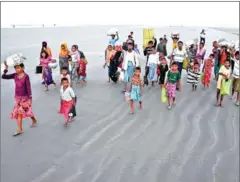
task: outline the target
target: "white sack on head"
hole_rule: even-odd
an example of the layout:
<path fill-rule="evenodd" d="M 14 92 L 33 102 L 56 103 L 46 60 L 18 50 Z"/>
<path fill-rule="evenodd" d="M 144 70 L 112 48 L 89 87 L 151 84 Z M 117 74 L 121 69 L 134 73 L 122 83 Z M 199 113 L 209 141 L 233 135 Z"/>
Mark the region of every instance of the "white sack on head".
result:
<path fill-rule="evenodd" d="M 26 59 L 22 54 L 23 53 L 18 53 L 13 55 L 12 55 L 7 58 L 6 61 L 7 65 L 10 67 L 12 67 L 16 65 L 20 65 L 22 62 L 23 64 Z"/>
<path fill-rule="evenodd" d="M 116 32 L 118 32 L 118 29 L 116 28 L 113 28 L 109 29 L 109 31 L 107 33 L 108 36 L 112 35 L 116 35 Z"/>

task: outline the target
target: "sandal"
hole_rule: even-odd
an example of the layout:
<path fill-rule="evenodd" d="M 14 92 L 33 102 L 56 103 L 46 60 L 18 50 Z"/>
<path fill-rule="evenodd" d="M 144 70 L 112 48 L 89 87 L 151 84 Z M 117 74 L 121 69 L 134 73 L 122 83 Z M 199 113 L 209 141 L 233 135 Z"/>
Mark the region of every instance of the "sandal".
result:
<path fill-rule="evenodd" d="M 14 137 L 22 134 L 24 132 L 22 131 L 18 132 L 20 131 L 18 131 L 16 132 L 11 136 L 15 136 Z"/>

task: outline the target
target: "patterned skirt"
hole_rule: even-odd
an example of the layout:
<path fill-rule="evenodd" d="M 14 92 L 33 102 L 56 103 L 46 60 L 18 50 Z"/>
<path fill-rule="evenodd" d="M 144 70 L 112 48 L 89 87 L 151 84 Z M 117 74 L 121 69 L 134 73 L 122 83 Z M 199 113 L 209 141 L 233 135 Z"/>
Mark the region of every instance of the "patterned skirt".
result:
<path fill-rule="evenodd" d="M 177 84 L 175 83 L 167 83 L 167 94 L 168 98 L 176 98 L 176 88 Z"/>
<path fill-rule="evenodd" d="M 31 99 L 27 98 L 15 98 L 15 105 L 12 112 L 11 113 L 10 117 L 12 118 L 10 119 L 17 119 L 19 115 L 21 115 L 22 119 L 29 117 L 33 117 L 34 115 L 32 111 L 32 108 Z"/>
<path fill-rule="evenodd" d="M 136 102 L 140 102 L 141 100 L 141 91 L 140 86 L 134 85 L 132 85 L 132 89 L 130 95 L 130 99 Z"/>

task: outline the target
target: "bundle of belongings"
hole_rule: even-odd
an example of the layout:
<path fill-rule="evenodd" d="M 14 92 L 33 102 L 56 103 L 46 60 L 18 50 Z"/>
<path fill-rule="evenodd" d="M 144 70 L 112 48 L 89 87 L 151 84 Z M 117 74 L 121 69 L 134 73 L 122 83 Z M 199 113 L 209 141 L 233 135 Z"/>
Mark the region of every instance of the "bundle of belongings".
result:
<path fill-rule="evenodd" d="M 179 32 L 172 32 L 171 34 L 171 38 L 174 39 L 179 39 L 180 37 L 180 36 Z"/>

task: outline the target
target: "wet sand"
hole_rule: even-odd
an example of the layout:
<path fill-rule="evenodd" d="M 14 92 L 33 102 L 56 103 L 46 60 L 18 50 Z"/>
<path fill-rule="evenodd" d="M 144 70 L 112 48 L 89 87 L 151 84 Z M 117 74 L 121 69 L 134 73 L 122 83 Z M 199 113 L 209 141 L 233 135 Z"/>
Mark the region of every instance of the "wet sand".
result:
<path fill-rule="evenodd" d="M 234 105 L 233 101 L 226 97 L 224 101 L 224 108 L 215 108 L 216 81 L 212 81 L 209 89 L 203 91 L 201 83 L 196 93 L 191 91 L 191 86 L 186 84 L 186 73 L 183 71 L 183 86 L 182 91 L 177 93 L 177 103 L 171 111 L 166 110 L 168 105 L 161 103 L 159 86 L 144 88 L 143 103 L 143 111 L 136 110 L 136 114 L 130 116 L 128 103 L 124 101 L 124 97 L 121 91 L 123 87 L 122 83 L 117 84 L 107 83 L 107 71 L 102 68 L 104 60 L 104 50 L 108 41 L 106 33 L 110 27 L 105 26 L 87 27 L 19 29 L 2 29 L 1 40 L 1 54 L 2 58 L 16 52 L 22 52 L 28 59 L 26 63 L 26 71 L 31 78 L 33 97 L 33 109 L 38 121 L 38 127 L 29 129 L 30 120 L 24 120 L 24 134 L 15 138 L 10 135 L 16 130 L 16 122 L 8 118 L 13 107 L 14 81 L 1 80 L 1 155 L 2 159 L 1 168 L 1 182 L 8 182 L 155 182 L 234 182 L 239 181 L 239 108 Z M 88 84 L 83 89 L 78 85 L 73 85 L 78 99 L 76 120 L 66 128 L 63 127 L 63 117 L 58 115 L 59 103 L 59 85 L 57 89 L 50 87 L 50 92 L 45 92 L 41 82 L 40 75 L 35 75 L 34 70 L 37 63 L 36 59 L 39 55 L 40 45 L 42 40 L 47 40 L 56 58 L 58 54 L 60 41 L 67 41 L 68 45 L 77 44 L 85 52 L 89 63 L 88 68 Z M 183 41 L 198 37 L 201 29 L 192 27 L 165 27 L 156 30 L 156 36 L 170 35 L 172 31 L 178 30 Z M 238 36 L 215 29 L 207 29 L 207 55 L 210 54 L 212 41 L 224 37 L 231 40 L 237 40 Z M 122 40 L 126 39 L 130 30 L 134 31 L 134 38 L 141 48 L 142 36 L 142 27 L 127 27 L 121 26 L 119 30 Z M 58 70 L 54 70 L 54 78 L 59 83 Z M 145 62 L 144 56 L 140 56 L 142 67 Z M 171 44 L 169 39 L 168 53 L 171 49 Z"/>

